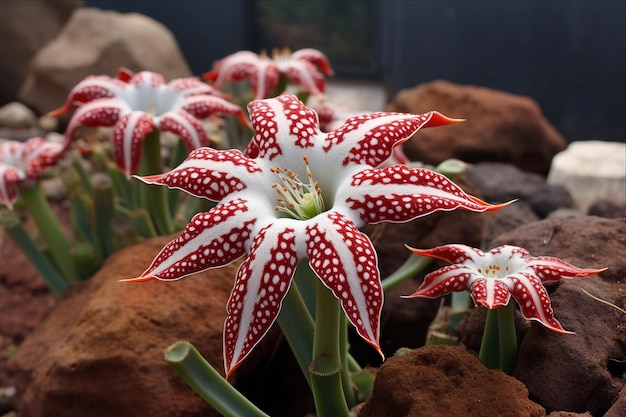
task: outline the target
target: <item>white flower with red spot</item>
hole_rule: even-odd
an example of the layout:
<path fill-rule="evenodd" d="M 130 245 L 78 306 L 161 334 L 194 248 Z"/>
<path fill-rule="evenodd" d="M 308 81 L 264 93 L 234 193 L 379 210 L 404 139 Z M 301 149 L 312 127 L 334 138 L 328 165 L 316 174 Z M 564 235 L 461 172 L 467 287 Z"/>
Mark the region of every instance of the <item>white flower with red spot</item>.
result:
<path fill-rule="evenodd" d="M 114 155 L 117 166 L 128 175 L 135 173 L 141 157 L 141 142 L 154 129 L 171 132 L 181 137 L 189 150 L 212 145 L 213 141 L 208 138 L 201 120 L 215 114 L 236 115 L 243 124 L 248 125 L 248 121 L 240 107 L 225 100 L 220 92 L 211 86 L 194 77 L 175 79 L 166 84 L 162 75 L 147 71 L 135 73 L 122 69 L 116 78 L 105 76 L 88 76 L 73 88 L 64 106 L 49 114 L 55 116 L 70 110 L 73 105 L 79 106 L 72 117 L 66 130 L 66 147 L 70 145 L 79 126 L 114 126 L 113 135 Z"/>
<path fill-rule="evenodd" d="M 285 75 L 292 83 L 300 85 L 309 93 L 318 96 L 323 96 L 325 88 L 325 79 L 324 74 L 330 76 L 334 73 L 327 57 L 320 51 L 310 48 L 305 48 L 292 53 L 289 49 L 280 50 L 275 49 L 271 58 L 264 53 L 258 54 L 248 51 L 239 51 L 220 60 L 217 64 L 215 69 L 204 74 L 205 79 L 214 81 L 216 87 L 220 88 L 228 81 L 242 81 L 249 78 L 255 99 L 268 98 L 277 85 L 281 74 Z"/>
<path fill-rule="evenodd" d="M 220 203 L 209 212 L 197 214 L 178 238 L 165 246 L 142 276 L 129 281 L 141 281 L 153 279 L 173 280 L 210 268 L 225 265 L 248 254 L 238 271 L 227 309 L 224 336 L 224 359 L 227 376 L 235 369 L 265 334 L 277 317 L 299 260 L 309 259 L 310 267 L 339 300 L 345 313 L 361 337 L 379 351 L 379 325 L 383 296 L 375 250 L 369 238 L 357 229 L 368 223 L 403 222 L 438 211 L 462 209 L 480 212 L 500 208 L 468 195 L 444 176 L 425 169 L 411 169 L 403 165 L 376 168 L 391 155 L 393 148 L 409 138 L 420 128 L 449 124 L 456 121 L 434 112 L 419 115 L 379 112 L 351 118 L 341 127 L 330 133 L 320 132 L 317 114 L 305 106 L 294 96 L 283 95 L 273 99 L 253 101 L 248 106 L 255 134 L 245 154 L 237 150 L 197 149 L 179 166 L 168 173 L 141 178 L 147 183 L 165 185 Z"/>
<path fill-rule="evenodd" d="M 63 145 L 47 141 L 39 137 L 29 139 L 24 142 L 14 141 L 6 141 L 0 144 L 0 202 L 13 209 L 13 205 L 19 196 L 19 188 L 23 186 L 28 186 L 30 182 L 34 181 L 39 178 L 45 168 L 55 165 L 62 151 Z"/>
<path fill-rule="evenodd" d="M 423 297 L 428 298 L 436 298 L 452 292 L 469 291 L 475 303 L 493 309 L 507 305 L 512 295 L 517 302 L 525 319 L 538 321 L 551 330 L 561 333 L 568 333 L 554 317 L 549 296 L 543 284 L 567 278 L 583 277 L 601 272 L 606 269 L 581 269 L 554 257 L 542 256 L 533 258 L 524 248 L 507 245 L 498 247 L 486 253 L 478 249 L 460 244 L 450 244 L 427 250 L 409 248 L 416 254 L 443 260 L 453 264 L 427 274 L 417 291 L 405 298 Z"/>

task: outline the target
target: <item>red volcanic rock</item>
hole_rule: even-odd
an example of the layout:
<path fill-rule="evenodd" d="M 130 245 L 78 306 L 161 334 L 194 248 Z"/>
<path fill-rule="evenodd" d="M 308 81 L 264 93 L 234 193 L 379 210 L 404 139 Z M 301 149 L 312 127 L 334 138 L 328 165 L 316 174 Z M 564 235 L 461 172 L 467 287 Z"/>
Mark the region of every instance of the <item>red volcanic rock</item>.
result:
<path fill-rule="evenodd" d="M 359 413 L 359 417 L 438 417 L 461 416 L 484 417 L 502 416 L 511 417 L 543 417 L 547 414 L 542 407 L 528 399 L 528 391 L 522 383 L 498 370 L 489 370 L 482 365 L 477 357 L 460 348 L 442 345 L 434 345 L 417 349 L 403 355 L 391 357 L 382 365 L 377 373 L 372 394 Z"/>
<path fill-rule="evenodd" d="M 192 342 L 214 367 L 223 373 L 222 360 L 222 330 L 226 312 L 226 304 L 233 282 L 236 265 L 215 269 L 175 282 L 118 283 L 118 279 L 139 276 L 168 238 L 161 237 L 122 250 L 113 255 L 91 280 L 74 288 L 62 299 L 44 322 L 24 342 L 9 363 L 18 391 L 17 411 L 21 417 L 83 416 L 98 417 L 119 416 L 136 416 L 139 409 L 142 415 L 154 417 L 198 416 L 215 416 L 219 415 L 185 384 L 164 361 L 164 350 L 174 342 L 185 340 Z"/>
<path fill-rule="evenodd" d="M 566 147 L 566 141 L 552 125 L 544 117 L 537 103 L 531 98 L 482 87 L 459 85 L 444 81 L 433 81 L 408 89 L 400 90 L 384 110 L 419 114 L 432 110 L 440 111 L 450 117 L 466 119 L 465 122 L 450 126 L 420 130 L 413 139 L 406 142 L 403 148 L 406 154 L 411 160 L 436 165 L 449 158 L 457 158 L 469 163 L 486 162 L 510 162 L 525 171 L 547 175 L 553 156 Z"/>

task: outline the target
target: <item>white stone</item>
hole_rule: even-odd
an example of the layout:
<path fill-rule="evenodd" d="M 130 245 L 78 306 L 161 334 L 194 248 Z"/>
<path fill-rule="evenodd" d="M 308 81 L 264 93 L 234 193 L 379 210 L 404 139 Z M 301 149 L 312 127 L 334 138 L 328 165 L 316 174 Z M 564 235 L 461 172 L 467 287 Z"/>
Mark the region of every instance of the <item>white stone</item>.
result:
<path fill-rule="evenodd" d="M 626 143 L 595 141 L 581 141 L 570 143 L 566 149 L 556 155 L 553 159 L 547 180 L 548 184 L 564 186 L 570 193 L 574 201 L 574 208 L 586 212 L 591 205 L 600 200 L 610 201 L 619 204 L 626 204 Z"/>
<path fill-rule="evenodd" d="M 31 128 L 36 126 L 37 120 L 35 113 L 25 105 L 19 102 L 10 102 L 0 108 L 0 126 L 11 128 Z"/>

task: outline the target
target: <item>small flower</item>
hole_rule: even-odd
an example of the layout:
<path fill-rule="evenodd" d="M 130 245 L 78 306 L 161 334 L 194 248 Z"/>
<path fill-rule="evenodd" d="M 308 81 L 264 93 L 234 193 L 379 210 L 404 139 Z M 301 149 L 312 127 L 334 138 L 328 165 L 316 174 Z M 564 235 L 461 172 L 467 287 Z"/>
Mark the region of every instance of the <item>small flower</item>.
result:
<path fill-rule="evenodd" d="M 281 74 L 287 76 L 291 82 L 301 85 L 305 91 L 317 96 L 322 96 L 325 89 L 325 81 L 324 74 L 333 76 L 333 71 L 327 58 L 323 53 L 315 49 L 309 48 L 301 49 L 292 53 L 286 48 L 281 51 L 274 49 L 272 57 L 268 57 L 264 52 L 258 55 L 249 51 L 239 51 L 224 58 L 218 62 L 215 69 L 204 74 L 203 78 L 207 80 L 214 80 L 216 88 L 220 88 L 228 81 L 241 81 L 249 78 L 255 99 L 268 98 L 277 85 Z"/>
<path fill-rule="evenodd" d="M 156 128 L 162 131 L 168 131 L 180 136 L 189 150 L 213 144 L 206 135 L 204 127 L 199 119 L 206 118 L 216 113 L 236 115 L 243 124 L 248 125 L 242 109 L 220 97 L 219 91 L 195 77 L 175 79 L 166 84 L 162 75 L 153 72 L 145 71 L 134 74 L 126 70 L 121 70 L 116 78 L 105 76 L 89 76 L 74 87 L 63 107 L 50 113 L 50 115 L 57 116 L 69 110 L 75 103 L 79 107 L 70 120 L 66 133 L 66 148 L 71 142 L 77 128 L 81 125 L 90 127 L 103 126 L 114 126 L 113 137 L 115 159 L 119 168 L 129 175 L 136 172 L 141 156 L 141 145 L 143 138 Z"/>
<path fill-rule="evenodd" d="M 23 186 L 28 186 L 30 182 L 39 178 L 45 168 L 55 165 L 62 150 L 63 145 L 47 141 L 39 137 L 35 137 L 24 142 L 12 141 L 6 141 L 0 144 L 0 203 L 5 204 L 8 208 L 12 210 L 13 206 L 19 195 L 19 188 Z"/>
<path fill-rule="evenodd" d="M 423 297 L 428 298 L 436 298 L 452 292 L 469 291 L 475 303 L 493 309 L 507 305 L 511 296 L 516 300 L 524 317 L 529 320 L 536 320 L 555 332 L 568 333 L 554 317 L 549 296 L 543 284 L 567 278 L 581 277 L 596 274 L 607 269 L 581 269 L 554 257 L 542 256 L 533 258 L 524 248 L 507 245 L 498 247 L 486 253 L 478 249 L 459 244 L 450 244 L 427 250 L 409 248 L 413 253 L 446 261 L 452 264 L 428 274 L 417 291 L 405 298 Z"/>
<path fill-rule="evenodd" d="M 480 212 L 500 208 L 467 195 L 446 177 L 425 169 L 411 169 L 402 165 L 376 168 L 391 155 L 394 146 L 406 140 L 421 128 L 448 124 L 456 121 L 435 112 L 418 115 L 394 113 L 374 113 L 348 119 L 343 126 L 328 134 L 319 131 L 317 113 L 304 106 L 295 96 L 283 95 L 273 99 L 254 101 L 248 105 L 255 134 L 245 155 L 237 150 L 196 149 L 180 166 L 168 173 L 141 178 L 147 183 L 165 185 L 220 203 L 208 212 L 197 214 L 178 237 L 165 246 L 142 276 L 128 281 L 175 280 L 196 272 L 225 265 L 247 254 L 237 273 L 235 283 L 228 303 L 224 334 L 225 367 L 227 376 L 238 366 L 269 329 L 277 317 L 299 260 L 308 258 L 310 267 L 341 303 L 343 310 L 361 337 L 379 351 L 379 325 L 383 296 L 375 249 L 367 236 L 358 230 L 362 225 L 386 221 L 403 222 L 438 211 L 462 209 Z"/>

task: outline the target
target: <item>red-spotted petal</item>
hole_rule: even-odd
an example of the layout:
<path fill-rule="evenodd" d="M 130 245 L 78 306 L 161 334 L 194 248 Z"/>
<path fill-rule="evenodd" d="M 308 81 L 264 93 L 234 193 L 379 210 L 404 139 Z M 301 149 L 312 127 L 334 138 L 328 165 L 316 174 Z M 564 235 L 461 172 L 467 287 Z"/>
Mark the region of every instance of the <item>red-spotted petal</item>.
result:
<path fill-rule="evenodd" d="M 239 51 L 220 60 L 217 64 L 216 69 L 203 74 L 203 78 L 207 80 L 211 80 L 215 82 L 215 87 L 220 88 L 228 81 L 241 81 L 249 77 L 253 73 L 259 59 L 258 55 L 250 51 Z"/>
<path fill-rule="evenodd" d="M 480 278 L 473 281 L 470 288 L 471 296 L 476 304 L 480 304 L 490 309 L 493 309 L 507 305 L 510 299 L 511 294 L 508 287 L 502 279 L 494 278 Z"/>
<path fill-rule="evenodd" d="M 423 281 L 417 291 L 403 298 L 415 298 L 419 297 L 430 298 L 437 298 L 448 294 L 452 292 L 468 291 L 471 284 L 475 279 L 481 279 L 483 278 L 472 269 L 460 264 L 457 264 L 444 267 L 430 273 L 425 276 Z"/>
<path fill-rule="evenodd" d="M 303 48 L 292 53 L 290 58 L 293 60 L 304 60 L 310 62 L 320 69 L 323 73 L 330 76 L 334 75 L 334 72 L 326 55 L 320 51 L 316 49 L 310 48 Z"/>
<path fill-rule="evenodd" d="M 68 147 L 74 137 L 76 129 L 80 126 L 94 127 L 103 126 L 112 126 L 116 124 L 122 114 L 130 109 L 125 104 L 114 98 L 108 99 L 98 99 L 80 106 L 73 115 L 69 123 L 65 133 L 66 146 Z"/>
<path fill-rule="evenodd" d="M 343 152 L 346 156 L 342 164 L 366 164 L 374 167 L 378 166 L 392 155 L 393 147 L 406 141 L 421 128 L 440 126 L 461 121 L 457 119 L 451 119 L 437 112 L 430 112 L 420 115 L 383 112 L 377 112 L 348 118 L 341 127 L 329 133 L 325 140 L 324 148 L 325 152 Z M 343 150 L 331 150 L 342 145 Z"/>
<path fill-rule="evenodd" d="M 155 88 L 166 84 L 164 77 L 160 74 L 154 72 L 148 71 L 141 71 L 133 74 L 128 83 L 133 85 L 139 89 L 146 89 L 151 90 Z"/>
<path fill-rule="evenodd" d="M 113 133 L 114 156 L 117 166 L 129 177 L 137 170 L 141 156 L 142 141 L 154 128 L 154 121 L 153 116 L 142 111 L 133 111 L 123 116 L 116 124 Z"/>
<path fill-rule="evenodd" d="M 468 260 L 471 260 L 474 264 L 481 258 L 485 258 L 485 253 L 479 249 L 461 244 L 449 244 L 425 250 L 408 247 L 409 250 L 415 254 L 422 256 L 440 259 L 453 264 L 458 264 L 463 263 Z"/>
<path fill-rule="evenodd" d="M 227 94 L 212 86 L 202 81 L 197 77 L 185 77 L 172 80 L 168 83 L 168 87 L 178 91 L 183 91 L 187 95 L 208 95 L 226 98 Z"/>
<path fill-rule="evenodd" d="M 13 205 L 18 197 L 18 188 L 17 183 L 21 180 L 19 171 L 13 167 L 0 164 L 0 202 L 6 205 L 11 210 L 13 210 Z"/>
<path fill-rule="evenodd" d="M 568 263 L 556 257 L 541 256 L 539 257 L 531 257 L 526 260 L 526 267 L 534 271 L 537 277 L 543 282 L 557 281 L 563 278 L 569 278 L 582 277 L 596 274 L 604 271 L 608 268 L 596 269 L 582 269 Z"/>
<path fill-rule="evenodd" d="M 51 142 L 39 137 L 29 139 L 23 143 L 21 160 L 25 163 L 24 170 L 25 176 L 29 178 L 35 179 L 39 177 L 44 169 L 56 164 L 63 150 L 63 146 L 57 143 Z"/>
<path fill-rule="evenodd" d="M 359 335 L 370 344 L 382 355 L 379 343 L 379 333 L 380 317 L 383 301 L 383 293 L 377 263 L 377 255 L 369 238 L 358 230 L 352 223 L 339 213 L 329 212 L 326 214 L 317 216 L 315 222 L 306 227 L 307 242 L 307 254 L 310 260 L 310 266 L 320 279 L 333 293 L 339 299 L 348 319 L 355 327 Z"/>
<path fill-rule="evenodd" d="M 480 212 L 495 210 L 504 206 L 477 202 L 453 182 L 446 177 L 433 171 L 422 169 L 412 169 L 402 165 L 394 165 L 379 169 L 369 169 L 358 172 L 352 178 L 349 189 L 345 191 L 345 201 L 352 210 L 359 214 L 362 221 L 366 223 L 376 223 L 384 221 L 395 222 L 403 222 L 438 211 L 448 211 L 458 209 Z"/>
<path fill-rule="evenodd" d="M 243 262 L 238 271 L 235 284 L 227 305 L 228 314 L 224 327 L 224 357 L 226 374 L 227 378 L 246 357 L 267 332 L 279 314 L 282 301 L 288 291 L 298 260 L 295 241 L 296 236 L 292 228 L 282 226 L 277 222 L 260 230 L 252 244 L 248 258 Z"/>
<path fill-rule="evenodd" d="M 138 178 L 147 183 L 152 184 L 166 185 L 171 188 L 177 188 L 198 197 L 202 197 L 214 201 L 220 201 L 232 193 L 245 189 L 247 185 L 243 179 L 249 178 L 253 173 L 263 173 L 255 161 L 246 157 L 238 150 L 219 151 L 211 148 L 200 148 L 191 152 L 185 161 L 167 173 L 148 176 Z"/>
<path fill-rule="evenodd" d="M 250 85 L 254 94 L 254 99 L 262 99 L 270 96 L 270 95 L 278 83 L 280 73 L 276 65 L 272 62 L 268 60 L 259 60 L 253 69 L 250 78 Z"/>
<path fill-rule="evenodd" d="M 169 131 L 179 136 L 184 142 L 188 150 L 191 150 L 215 144 L 206 136 L 203 124 L 197 118 L 185 111 L 179 111 L 171 111 L 161 115 L 158 119 L 158 126 L 161 131 Z"/>
<path fill-rule="evenodd" d="M 279 70 L 283 73 L 285 73 L 292 83 L 301 85 L 306 91 L 314 95 L 321 96 L 323 95 L 325 88 L 325 78 L 312 63 L 304 60 L 299 60 L 289 59 L 281 67 L 279 63 Z"/>
<path fill-rule="evenodd" d="M 256 219 L 249 209 L 248 202 L 242 199 L 238 199 L 229 202 L 220 204 L 208 212 L 195 215 L 187 226 L 178 237 L 167 244 L 155 258 L 150 266 L 138 279 L 152 277 L 163 280 L 176 280 L 200 271 L 229 264 L 245 254 L 245 243 L 250 239 L 250 235 Z"/>
<path fill-rule="evenodd" d="M 316 138 L 320 133 L 317 114 L 312 110 L 304 106 L 302 102 L 292 95 L 281 95 L 275 99 L 267 100 L 258 100 L 251 102 L 248 106 L 251 120 L 255 133 L 252 141 L 257 149 L 254 154 L 261 158 L 271 160 L 275 157 L 284 153 L 282 147 L 296 147 L 306 149 L 314 146 Z"/>
<path fill-rule="evenodd" d="M 78 105 L 99 99 L 115 97 L 121 91 L 125 88 L 126 84 L 121 80 L 105 76 L 88 76 L 82 81 L 78 83 L 70 92 L 66 101 L 62 107 L 48 113 L 48 115 L 53 117 L 58 116 L 70 110 L 74 105 Z"/>
<path fill-rule="evenodd" d="M 205 118 L 217 113 L 218 114 L 235 115 L 242 124 L 249 127 L 249 122 L 245 116 L 242 108 L 222 98 L 216 96 L 202 95 L 192 95 L 182 99 L 180 106 L 194 117 L 201 119 Z"/>
<path fill-rule="evenodd" d="M 549 296 L 543 285 L 542 281 L 532 274 L 523 272 L 509 276 L 512 283 L 512 288 L 511 293 L 519 305 L 521 313 L 526 319 L 538 321 L 548 328 L 556 332 L 563 333 L 573 333 L 563 329 L 560 323 L 554 317 Z"/>

